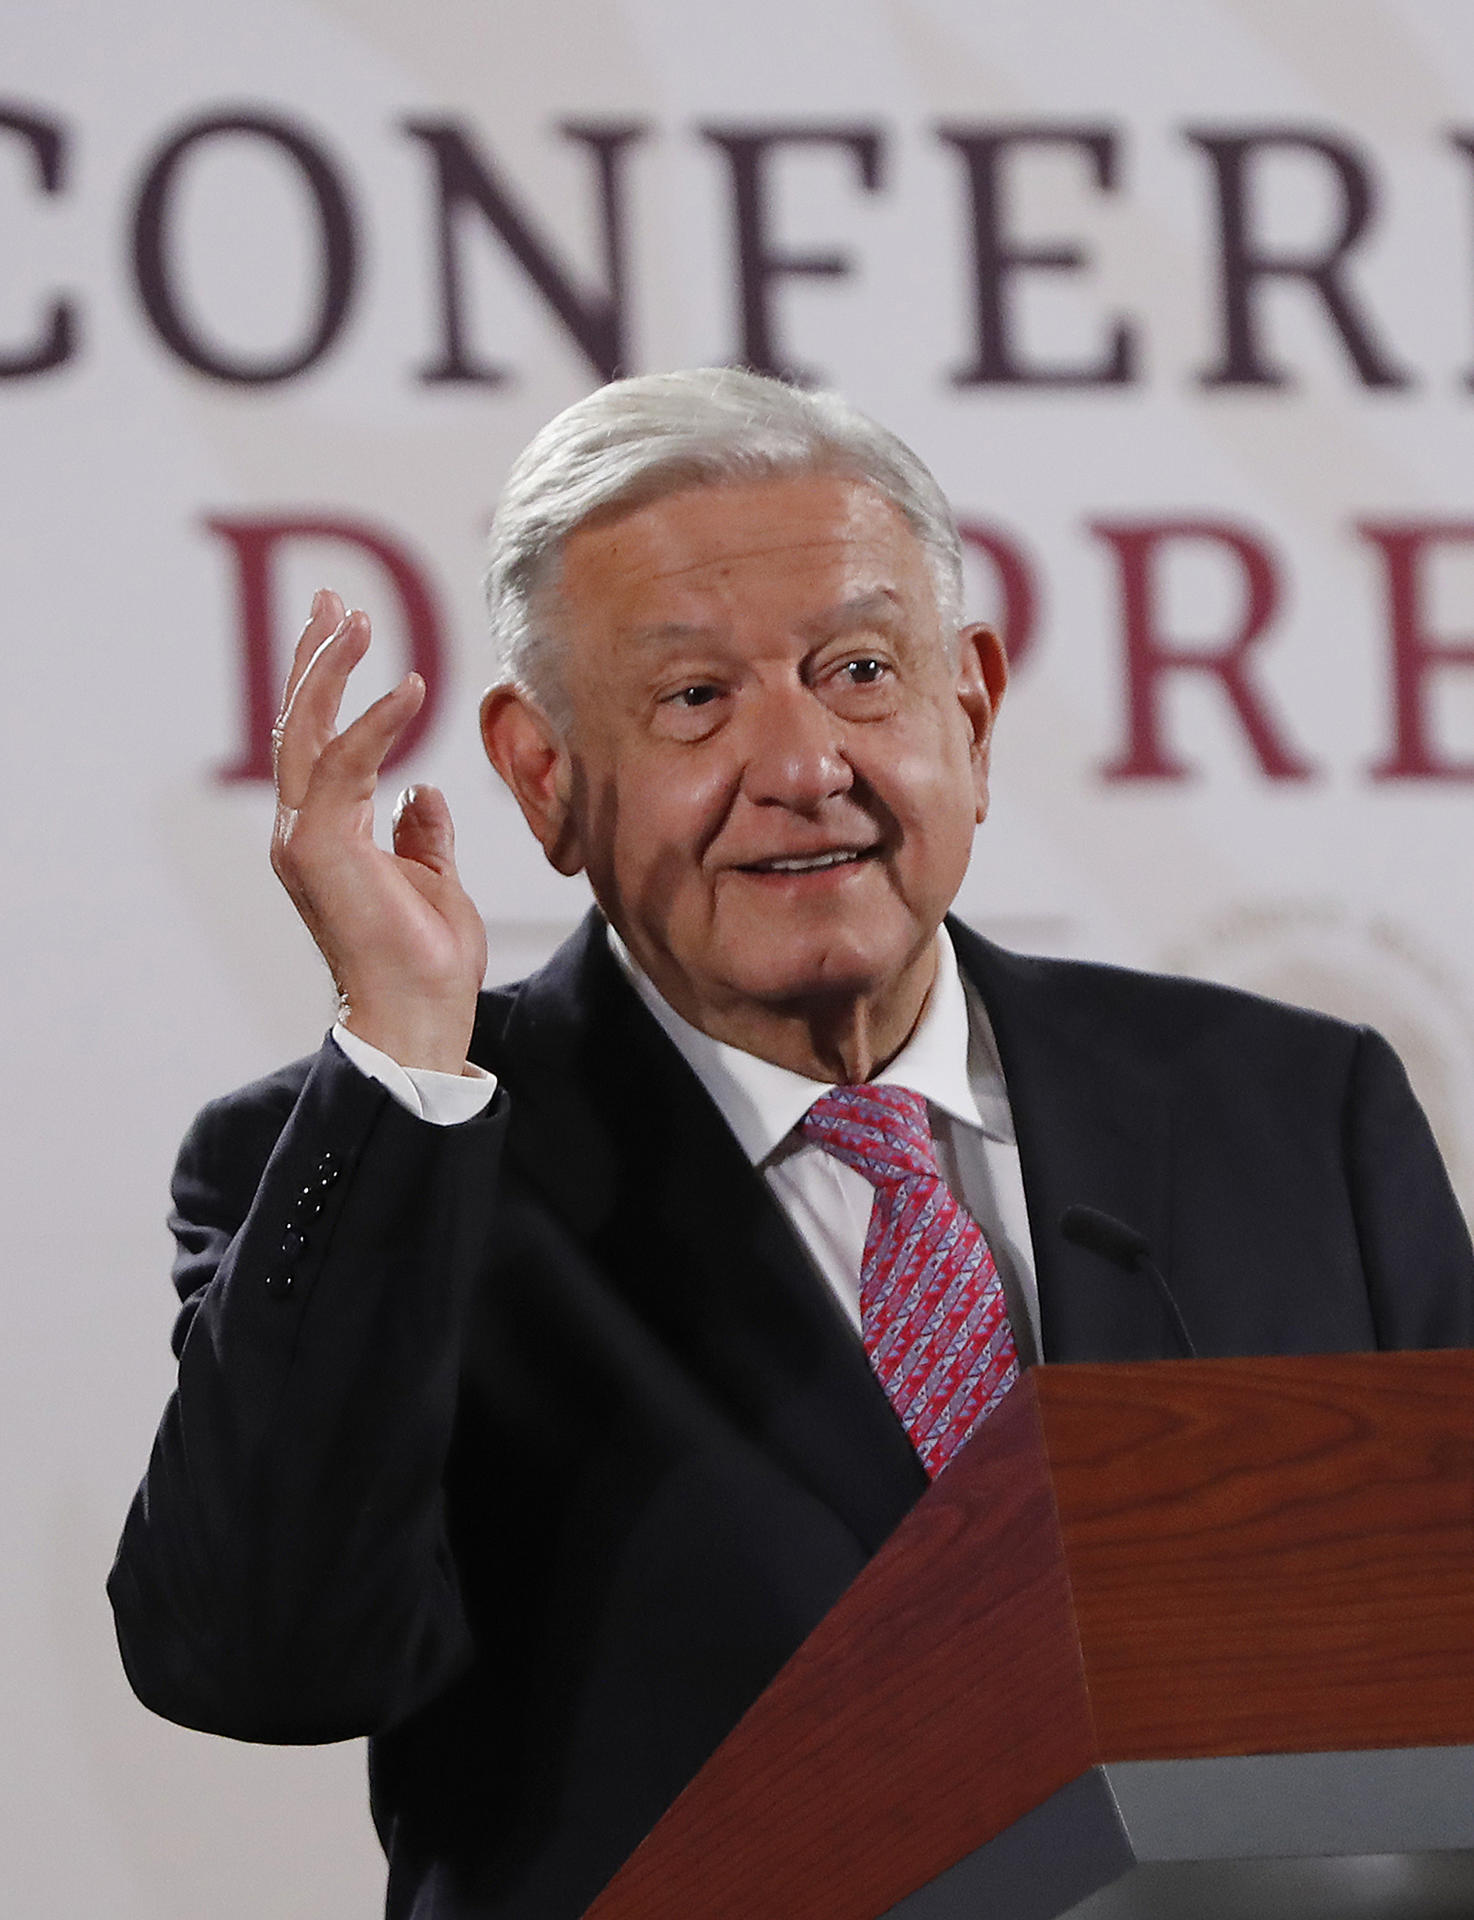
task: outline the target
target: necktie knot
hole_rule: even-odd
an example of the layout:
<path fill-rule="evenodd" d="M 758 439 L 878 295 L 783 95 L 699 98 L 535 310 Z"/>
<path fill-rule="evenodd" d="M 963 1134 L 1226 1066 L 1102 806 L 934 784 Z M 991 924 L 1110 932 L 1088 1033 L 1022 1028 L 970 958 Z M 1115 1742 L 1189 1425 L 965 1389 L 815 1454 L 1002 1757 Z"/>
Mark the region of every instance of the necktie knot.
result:
<path fill-rule="evenodd" d="M 940 1178 L 924 1097 L 906 1088 L 888 1084 L 859 1083 L 835 1088 L 812 1105 L 801 1123 L 802 1135 L 864 1176 L 878 1190 L 894 1189 L 907 1180 Z"/>

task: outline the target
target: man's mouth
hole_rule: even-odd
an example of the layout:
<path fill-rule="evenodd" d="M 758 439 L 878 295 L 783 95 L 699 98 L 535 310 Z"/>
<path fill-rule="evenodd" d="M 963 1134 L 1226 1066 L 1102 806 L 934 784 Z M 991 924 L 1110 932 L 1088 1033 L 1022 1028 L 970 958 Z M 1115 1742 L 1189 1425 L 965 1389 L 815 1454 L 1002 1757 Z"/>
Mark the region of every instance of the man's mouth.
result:
<path fill-rule="evenodd" d="M 781 856 L 745 863 L 743 870 L 755 873 L 797 874 L 820 871 L 861 861 L 870 857 L 876 849 L 870 848 L 856 849 L 852 848 L 835 850 L 807 855 Z"/>

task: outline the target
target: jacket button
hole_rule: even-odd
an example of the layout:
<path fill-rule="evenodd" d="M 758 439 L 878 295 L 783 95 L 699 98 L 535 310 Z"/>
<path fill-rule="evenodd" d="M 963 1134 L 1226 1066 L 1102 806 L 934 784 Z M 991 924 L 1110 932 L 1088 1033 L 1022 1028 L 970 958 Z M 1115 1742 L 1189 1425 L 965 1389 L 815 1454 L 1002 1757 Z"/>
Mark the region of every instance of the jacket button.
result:
<path fill-rule="evenodd" d="M 306 1245 L 306 1235 L 295 1226 L 289 1226 L 284 1234 L 280 1249 L 281 1259 L 289 1265 L 299 1257 Z"/>
<path fill-rule="evenodd" d="M 280 1300 L 289 1298 L 295 1283 L 295 1276 L 290 1270 L 274 1266 L 265 1277 L 265 1290 L 270 1297 Z"/>

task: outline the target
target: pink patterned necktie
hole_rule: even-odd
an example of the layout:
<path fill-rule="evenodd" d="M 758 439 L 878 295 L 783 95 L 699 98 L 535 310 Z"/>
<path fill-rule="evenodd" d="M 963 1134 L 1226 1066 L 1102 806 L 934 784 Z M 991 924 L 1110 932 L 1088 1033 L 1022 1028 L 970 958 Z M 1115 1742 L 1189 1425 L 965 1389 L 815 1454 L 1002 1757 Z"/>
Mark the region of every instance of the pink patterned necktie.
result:
<path fill-rule="evenodd" d="M 1014 1383 L 1020 1372 L 1000 1279 L 983 1233 L 953 1198 L 939 1172 L 923 1096 L 897 1085 L 867 1083 L 840 1087 L 815 1102 L 800 1124 L 803 1136 L 863 1175 L 876 1190 L 863 1253 L 860 1300 L 863 1341 L 872 1365 L 929 1476 L 934 1478 Z"/>

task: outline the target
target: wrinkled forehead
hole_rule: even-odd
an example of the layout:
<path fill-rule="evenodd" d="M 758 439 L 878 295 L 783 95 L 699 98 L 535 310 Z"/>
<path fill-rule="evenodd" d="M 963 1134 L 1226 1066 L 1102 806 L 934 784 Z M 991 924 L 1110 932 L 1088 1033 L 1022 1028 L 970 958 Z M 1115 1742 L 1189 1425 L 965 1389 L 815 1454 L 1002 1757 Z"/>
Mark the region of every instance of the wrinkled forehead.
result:
<path fill-rule="evenodd" d="M 844 474 L 822 472 L 686 488 L 600 515 L 581 525 L 564 543 L 557 585 L 562 620 L 611 638 L 661 628 L 741 619 L 744 613 L 798 623 L 849 618 L 855 609 L 895 607 L 927 622 L 937 616 L 937 595 L 925 548 L 900 510 L 872 485 Z"/>

